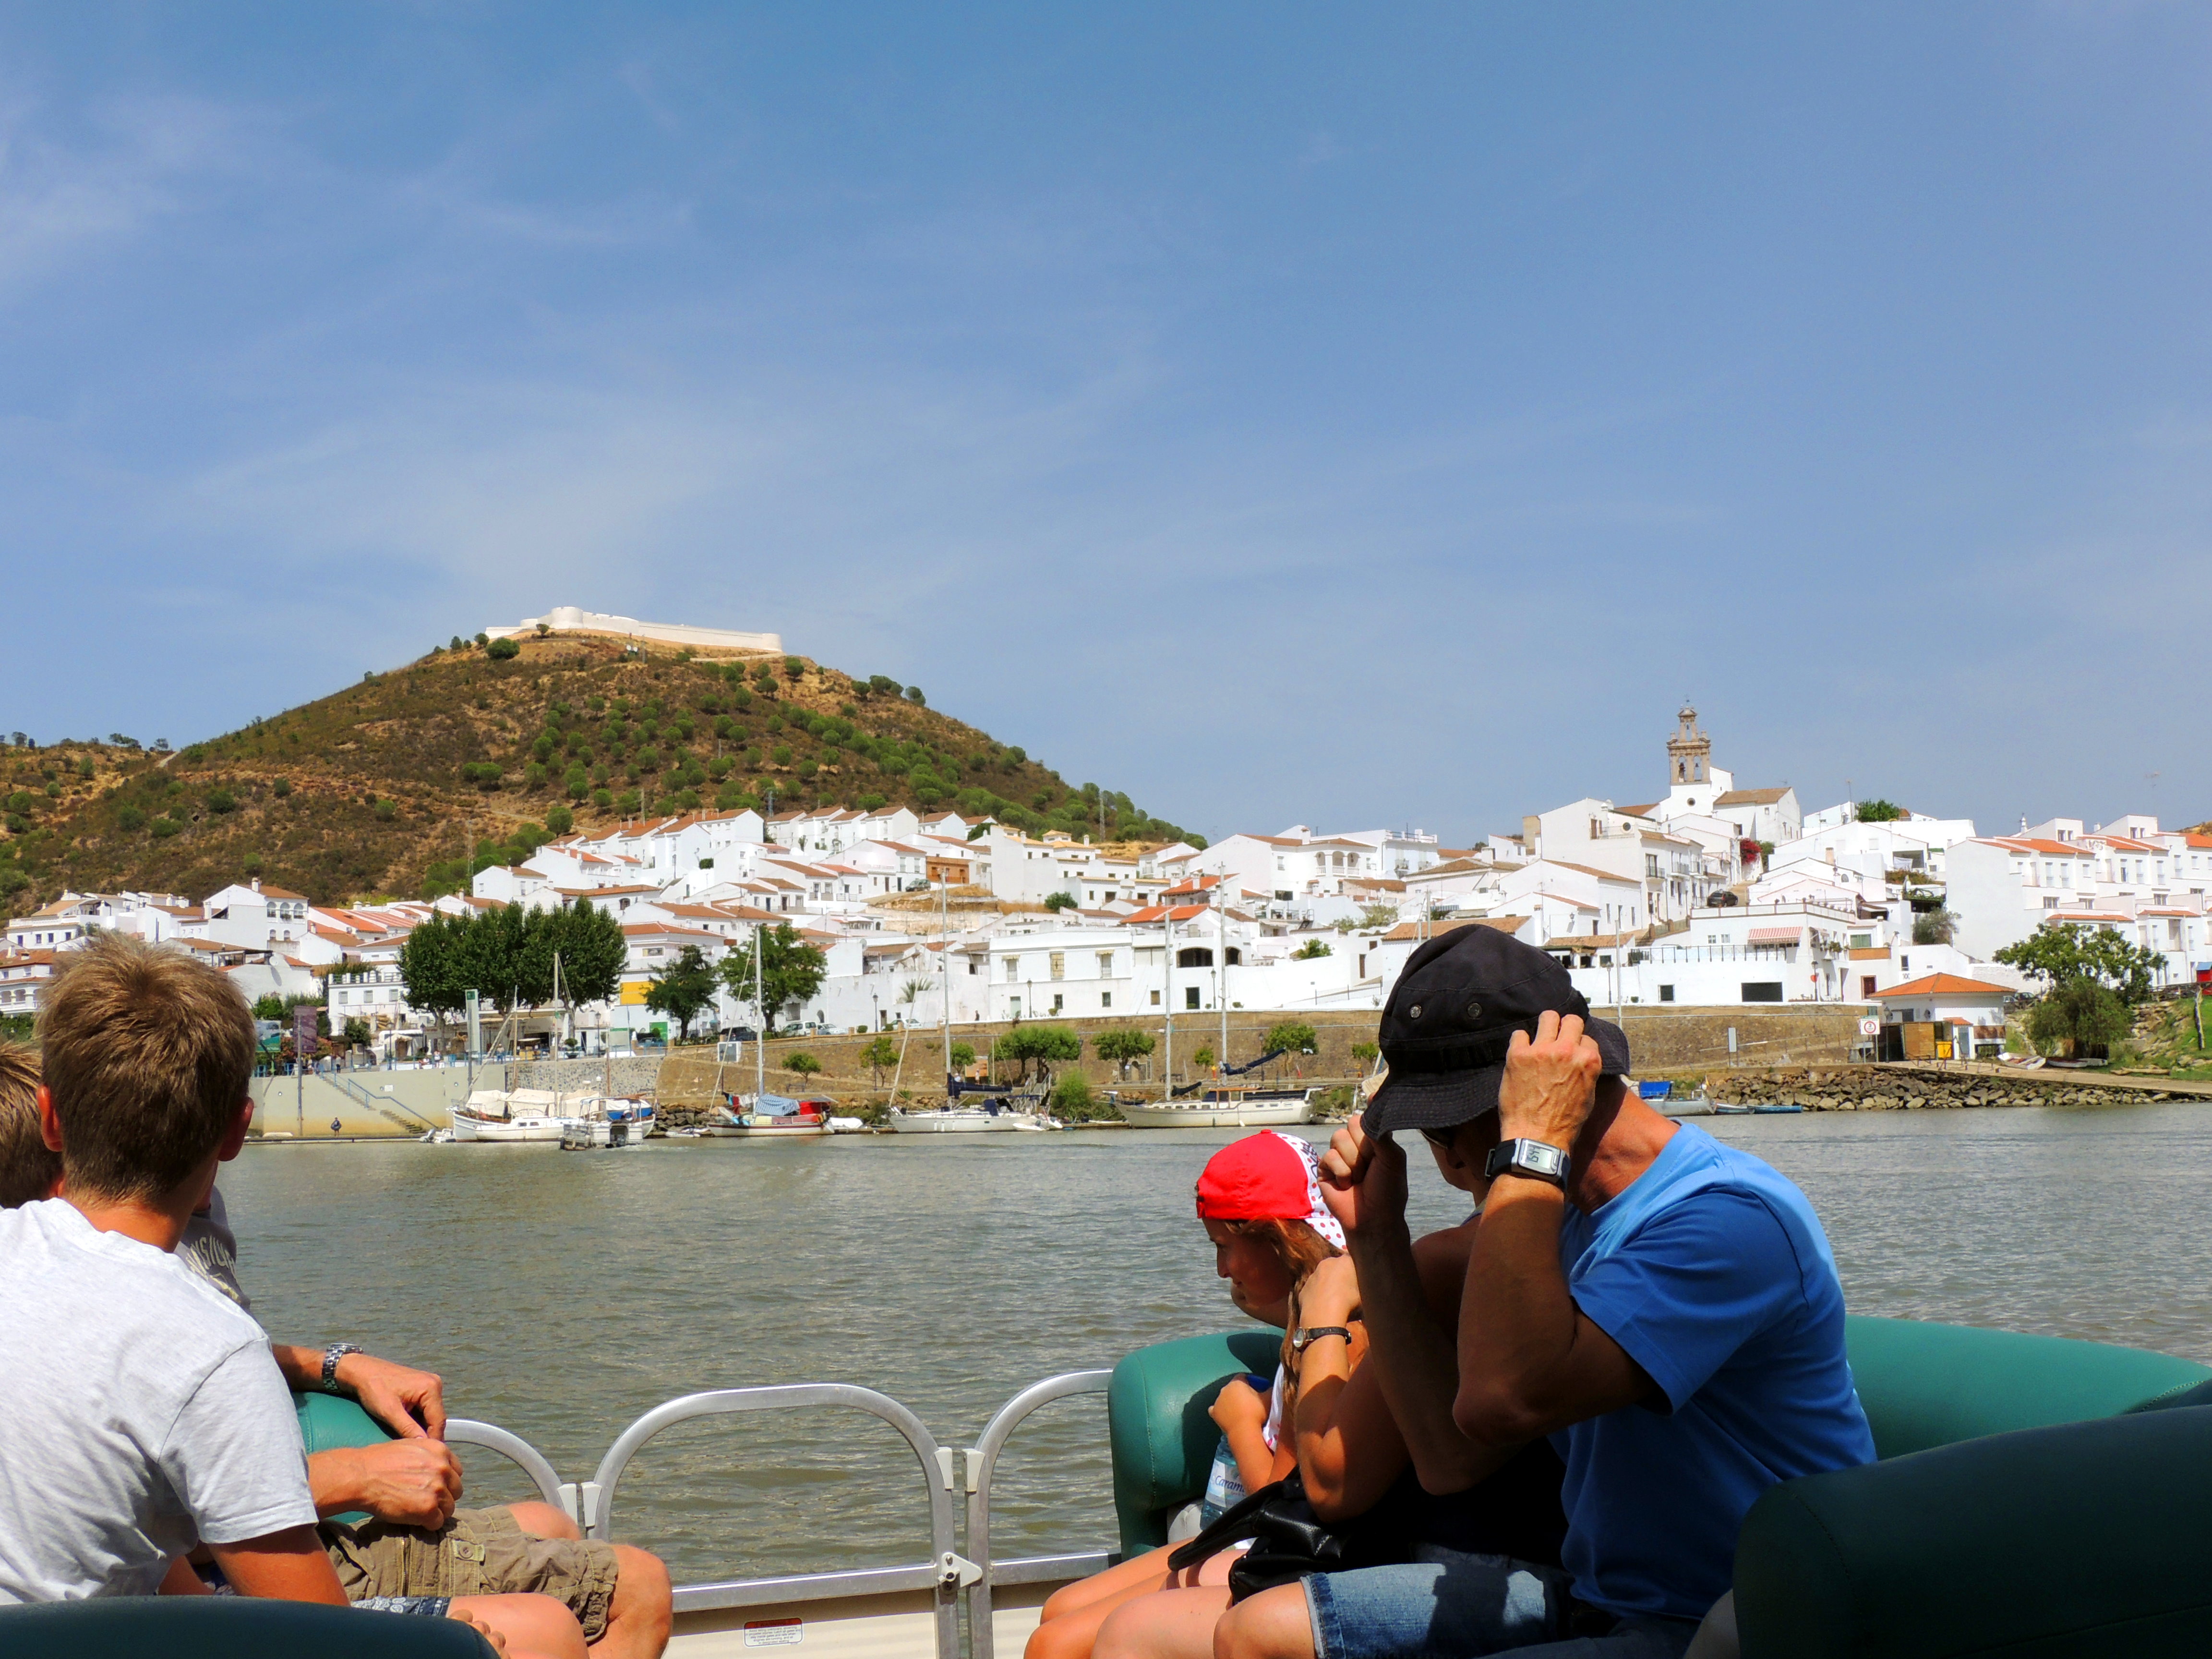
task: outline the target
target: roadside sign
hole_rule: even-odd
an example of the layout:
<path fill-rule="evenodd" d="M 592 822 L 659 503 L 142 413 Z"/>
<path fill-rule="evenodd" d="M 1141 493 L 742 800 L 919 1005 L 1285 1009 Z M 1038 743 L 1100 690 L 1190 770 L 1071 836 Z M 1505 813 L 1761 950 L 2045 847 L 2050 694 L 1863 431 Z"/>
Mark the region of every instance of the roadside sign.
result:
<path fill-rule="evenodd" d="M 1873 1036 L 1878 1035 L 1880 1029 L 1880 1019 L 1875 1017 L 1864 1017 L 1860 1019 L 1858 1025 L 1859 1034 L 1863 1036 Z"/>
<path fill-rule="evenodd" d="M 318 1039 L 318 1010 L 314 1005 L 302 1003 L 294 1007 L 294 1032 L 295 1052 L 303 1056 L 313 1054 Z"/>

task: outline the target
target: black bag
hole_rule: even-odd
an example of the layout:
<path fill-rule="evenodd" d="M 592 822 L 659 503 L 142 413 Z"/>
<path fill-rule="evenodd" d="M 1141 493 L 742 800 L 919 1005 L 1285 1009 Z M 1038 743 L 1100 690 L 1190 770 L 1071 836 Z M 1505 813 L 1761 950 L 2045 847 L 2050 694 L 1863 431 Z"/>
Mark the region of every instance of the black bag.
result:
<path fill-rule="evenodd" d="M 1318 1518 L 1304 1495 L 1301 1474 L 1294 1469 L 1287 1477 L 1250 1493 L 1197 1534 L 1179 1546 L 1168 1559 L 1170 1571 L 1183 1571 L 1243 1540 L 1253 1540 L 1249 1550 L 1231 1566 L 1228 1580 L 1232 1604 L 1263 1590 L 1313 1574 L 1345 1571 L 1404 1559 L 1395 1530 L 1361 1516 L 1334 1524 Z"/>

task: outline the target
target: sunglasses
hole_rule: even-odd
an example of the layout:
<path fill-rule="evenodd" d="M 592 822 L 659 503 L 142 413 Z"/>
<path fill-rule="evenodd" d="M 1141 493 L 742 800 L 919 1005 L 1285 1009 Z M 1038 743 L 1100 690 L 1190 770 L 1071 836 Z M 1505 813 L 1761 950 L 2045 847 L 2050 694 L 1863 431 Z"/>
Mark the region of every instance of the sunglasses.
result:
<path fill-rule="evenodd" d="M 1424 1127 L 1419 1131 L 1432 1145 L 1449 1149 L 1455 1142 L 1457 1132 L 1457 1126 L 1449 1128 Z"/>

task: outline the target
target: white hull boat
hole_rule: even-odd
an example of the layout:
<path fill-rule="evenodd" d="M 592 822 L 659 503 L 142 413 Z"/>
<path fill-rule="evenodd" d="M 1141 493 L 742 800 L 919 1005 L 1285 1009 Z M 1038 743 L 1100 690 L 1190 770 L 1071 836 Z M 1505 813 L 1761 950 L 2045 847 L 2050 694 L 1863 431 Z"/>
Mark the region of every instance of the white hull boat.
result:
<path fill-rule="evenodd" d="M 705 1137 L 721 1139 L 793 1139 L 825 1137 L 835 1133 L 825 1121 L 805 1122 L 787 1120 L 741 1118 L 734 1116 L 726 1121 L 711 1122 L 702 1127 L 700 1132 Z"/>
<path fill-rule="evenodd" d="M 569 1127 L 561 1141 L 564 1148 L 641 1146 L 653 1132 L 656 1121 L 655 1108 L 649 1103 L 637 1098 L 589 1095 L 572 1097 L 564 1107 L 564 1119 Z"/>
<path fill-rule="evenodd" d="M 1139 1127 L 1220 1128 L 1265 1127 L 1303 1124 L 1314 1120 L 1316 1091 L 1211 1091 L 1194 1100 L 1119 1103 L 1121 1115 L 1130 1125 Z"/>
<path fill-rule="evenodd" d="M 944 1109 L 911 1112 L 893 1107 L 890 1118 L 894 1131 L 902 1133 L 955 1133 L 1018 1131 L 1044 1127 L 1032 1113 L 1009 1110 L 994 1113 L 980 1108 Z"/>
<path fill-rule="evenodd" d="M 794 1139 L 825 1137 L 834 1133 L 826 1103 L 793 1101 L 772 1097 L 769 1103 L 797 1110 L 762 1111 L 758 1101 L 750 1105 L 734 1096 L 701 1129 L 705 1136 L 720 1139 Z"/>
<path fill-rule="evenodd" d="M 558 1111 L 558 1098 L 547 1091 L 506 1091 L 482 1090 L 472 1092 L 464 1103 L 448 1109 L 453 1140 L 463 1143 L 516 1144 L 538 1142 L 558 1143 L 565 1124 Z"/>
<path fill-rule="evenodd" d="M 563 1119 L 528 1115 L 503 1119 L 479 1119 L 459 1107 L 452 1110 L 453 1135 L 456 1142 L 514 1144 L 559 1141 L 565 1126 Z"/>

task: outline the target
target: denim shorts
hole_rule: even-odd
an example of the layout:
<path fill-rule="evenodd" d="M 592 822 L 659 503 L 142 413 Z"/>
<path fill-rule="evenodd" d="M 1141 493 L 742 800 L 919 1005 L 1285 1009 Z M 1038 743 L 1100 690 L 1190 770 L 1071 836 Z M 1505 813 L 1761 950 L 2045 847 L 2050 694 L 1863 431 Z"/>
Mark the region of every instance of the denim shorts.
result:
<path fill-rule="evenodd" d="M 1425 1548 L 1417 1562 L 1309 1577 L 1303 1580 L 1318 1659 L 1458 1659 L 1510 1650 L 1553 1659 L 1680 1659 L 1697 1630 L 1697 1621 L 1651 1615 L 1613 1615 L 1575 1601 L 1565 1571 L 1504 1558 Z"/>
<path fill-rule="evenodd" d="M 392 1595 L 366 1598 L 351 1605 L 358 1609 L 412 1616 L 442 1618 L 448 1617 L 452 1598 L 440 1595 Z"/>

